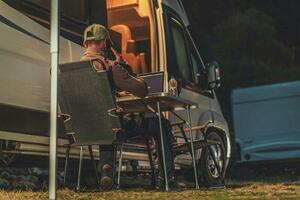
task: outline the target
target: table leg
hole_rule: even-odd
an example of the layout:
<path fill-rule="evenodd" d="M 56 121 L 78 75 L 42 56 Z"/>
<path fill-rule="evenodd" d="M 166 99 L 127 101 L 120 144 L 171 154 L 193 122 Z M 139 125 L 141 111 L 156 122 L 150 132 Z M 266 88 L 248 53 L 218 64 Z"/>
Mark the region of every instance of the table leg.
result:
<path fill-rule="evenodd" d="M 157 109 L 159 120 L 160 136 L 161 146 L 162 152 L 163 166 L 165 181 L 165 190 L 168 191 L 169 191 L 168 179 L 167 177 L 166 162 L 165 153 L 164 142 L 162 126 L 162 120 L 160 107 L 160 103 L 161 102 L 157 101 Z"/>
<path fill-rule="evenodd" d="M 192 127 L 191 122 L 191 118 L 190 109 L 188 106 L 186 109 L 187 113 L 187 117 L 188 119 L 187 123 L 189 130 L 190 139 L 191 151 L 192 155 L 191 153 L 192 158 L 194 171 L 195 181 L 196 189 L 199 189 L 198 177 L 197 172 L 197 168 L 195 156 L 193 142 Z"/>

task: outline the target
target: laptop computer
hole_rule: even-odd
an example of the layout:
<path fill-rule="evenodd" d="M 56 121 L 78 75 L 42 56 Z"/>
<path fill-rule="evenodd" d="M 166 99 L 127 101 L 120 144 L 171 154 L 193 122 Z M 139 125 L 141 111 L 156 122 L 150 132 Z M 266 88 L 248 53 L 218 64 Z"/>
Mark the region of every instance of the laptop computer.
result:
<path fill-rule="evenodd" d="M 154 72 L 156 73 L 152 73 L 142 74 L 138 76 L 143 79 L 146 83 L 148 87 L 148 93 L 150 94 L 163 92 L 164 76 L 164 72 Z"/>

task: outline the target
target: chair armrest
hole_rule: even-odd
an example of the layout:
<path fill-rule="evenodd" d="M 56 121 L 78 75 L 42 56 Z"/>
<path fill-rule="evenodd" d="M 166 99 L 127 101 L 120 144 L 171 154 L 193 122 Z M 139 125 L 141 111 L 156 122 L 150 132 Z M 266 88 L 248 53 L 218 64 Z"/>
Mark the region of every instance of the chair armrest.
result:
<path fill-rule="evenodd" d="M 122 108 L 113 108 L 108 110 L 107 111 L 108 115 L 112 117 L 120 117 L 124 113 Z"/>
<path fill-rule="evenodd" d="M 68 114 L 62 113 L 57 113 L 57 117 L 59 118 L 63 118 L 62 119 L 65 123 L 66 120 L 70 120 L 71 118 L 72 117 Z"/>
<path fill-rule="evenodd" d="M 192 131 L 201 131 L 207 128 L 207 125 L 197 125 L 199 126 L 192 127 Z M 181 133 L 182 130 L 178 129 L 177 129 L 173 131 L 173 134 L 180 133 Z M 187 128 L 183 129 L 184 132 L 188 132 L 189 130 L 189 128 Z"/>

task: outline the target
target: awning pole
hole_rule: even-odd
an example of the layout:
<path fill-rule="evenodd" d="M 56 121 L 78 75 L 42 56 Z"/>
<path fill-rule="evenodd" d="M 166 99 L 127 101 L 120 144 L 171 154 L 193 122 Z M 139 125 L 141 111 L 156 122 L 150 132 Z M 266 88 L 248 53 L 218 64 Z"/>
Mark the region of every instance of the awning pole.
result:
<path fill-rule="evenodd" d="M 50 40 L 51 66 L 51 85 L 50 108 L 50 146 L 49 169 L 49 200 L 56 200 L 57 180 L 57 141 L 57 73 L 59 58 L 59 5 L 58 0 L 51 0 L 51 31 Z"/>

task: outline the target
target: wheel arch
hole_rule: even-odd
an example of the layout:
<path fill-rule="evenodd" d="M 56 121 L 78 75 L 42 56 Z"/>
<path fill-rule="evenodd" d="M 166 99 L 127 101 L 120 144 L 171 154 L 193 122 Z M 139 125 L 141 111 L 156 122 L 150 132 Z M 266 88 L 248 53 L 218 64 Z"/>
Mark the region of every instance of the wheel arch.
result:
<path fill-rule="evenodd" d="M 231 145 L 229 135 L 225 130 L 219 127 L 213 125 L 213 124 L 209 124 L 207 128 L 204 133 L 206 137 L 210 132 L 216 132 L 222 139 L 225 145 L 226 155 L 226 169 L 228 166 L 231 153 Z"/>

